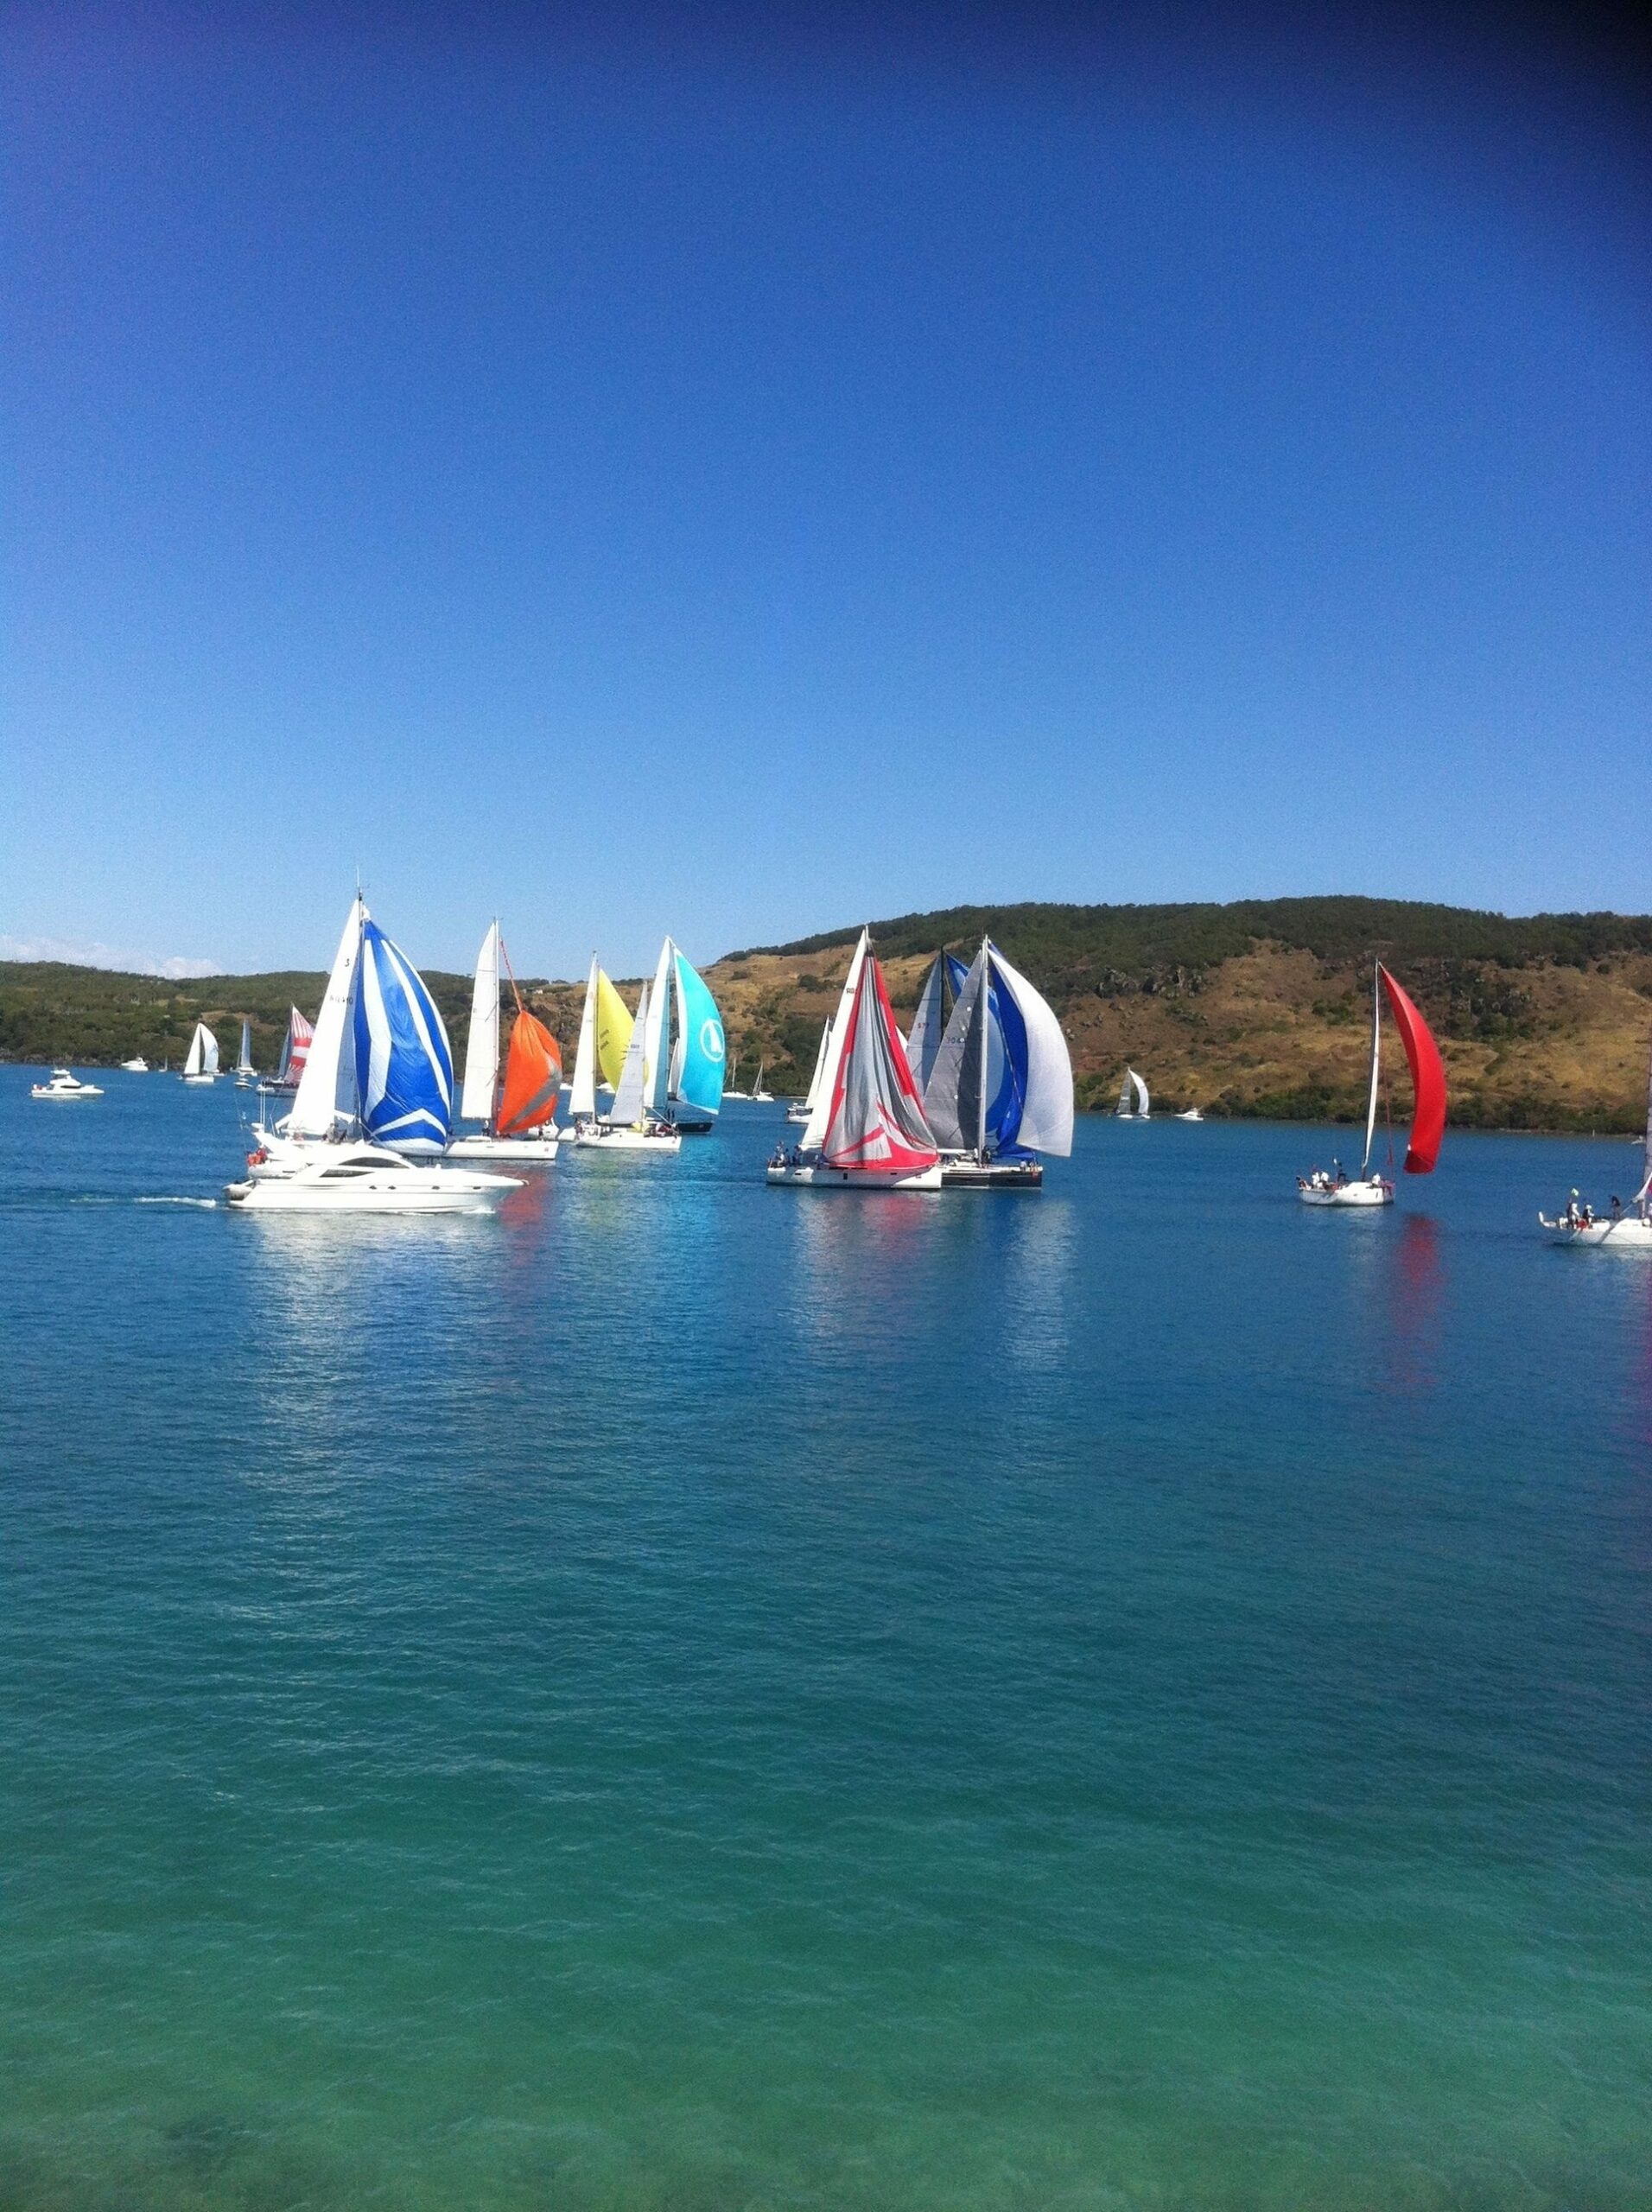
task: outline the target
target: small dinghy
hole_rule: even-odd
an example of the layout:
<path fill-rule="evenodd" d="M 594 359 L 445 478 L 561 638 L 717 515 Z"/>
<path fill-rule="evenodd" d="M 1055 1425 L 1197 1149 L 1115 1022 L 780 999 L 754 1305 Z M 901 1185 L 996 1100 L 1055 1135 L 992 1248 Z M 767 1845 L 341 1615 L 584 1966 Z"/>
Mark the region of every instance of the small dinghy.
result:
<path fill-rule="evenodd" d="M 69 1099 L 98 1097 L 104 1095 L 101 1088 L 81 1081 L 68 1068 L 54 1068 L 47 1084 L 32 1085 L 30 1096 L 35 1099 Z"/>
<path fill-rule="evenodd" d="M 1297 1179 L 1299 1199 L 1308 1205 L 1348 1209 L 1381 1207 L 1395 1202 L 1393 1180 L 1370 1172 L 1380 1078 L 1382 1008 L 1385 993 L 1405 1050 L 1414 1084 L 1414 1114 L 1403 1169 L 1407 1174 L 1432 1173 L 1438 1158 L 1446 1114 L 1446 1088 L 1443 1065 L 1433 1035 L 1414 1002 L 1379 961 L 1374 969 L 1372 1052 L 1364 1150 L 1358 1177 L 1349 1178 L 1335 1160 L 1331 1172 L 1317 1166 Z"/>

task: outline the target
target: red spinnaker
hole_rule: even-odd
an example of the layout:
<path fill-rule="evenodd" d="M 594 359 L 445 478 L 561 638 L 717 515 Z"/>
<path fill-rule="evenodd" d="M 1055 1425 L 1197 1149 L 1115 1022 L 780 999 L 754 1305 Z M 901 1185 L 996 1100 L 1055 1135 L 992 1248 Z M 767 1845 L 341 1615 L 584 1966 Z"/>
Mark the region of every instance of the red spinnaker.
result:
<path fill-rule="evenodd" d="M 893 1014 L 879 963 L 867 952 L 849 1016 L 848 1033 L 839 1060 L 832 1105 L 821 1152 L 826 1164 L 836 1169 L 909 1173 L 934 1166 L 938 1156 Z"/>
<path fill-rule="evenodd" d="M 1413 1001 L 1383 966 L 1378 969 L 1404 1046 L 1412 1077 L 1414 1094 L 1414 1116 L 1404 1166 L 1407 1173 L 1419 1174 L 1431 1173 L 1436 1165 L 1446 1118 L 1446 1083 L 1441 1057 L 1428 1027 Z"/>
<path fill-rule="evenodd" d="M 522 1135 L 550 1121 L 555 1110 L 562 1073 L 559 1047 L 544 1027 L 526 1009 L 521 1010 L 513 1024 L 507 1055 L 504 1084 L 496 1119 L 496 1133 L 503 1137 Z"/>

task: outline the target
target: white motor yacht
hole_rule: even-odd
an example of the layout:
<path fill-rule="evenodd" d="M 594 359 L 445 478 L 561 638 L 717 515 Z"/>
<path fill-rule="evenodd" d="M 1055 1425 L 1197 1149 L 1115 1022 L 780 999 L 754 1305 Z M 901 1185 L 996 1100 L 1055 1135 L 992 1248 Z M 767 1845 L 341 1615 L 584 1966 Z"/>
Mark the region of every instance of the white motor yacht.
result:
<path fill-rule="evenodd" d="M 127 1059 L 119 1064 L 123 1071 L 137 1073 L 146 1073 L 150 1071 L 149 1065 L 145 1058 L 140 1054 Z"/>
<path fill-rule="evenodd" d="M 522 1187 L 517 1179 L 414 1163 L 382 1147 L 368 1143 L 314 1147 L 302 1164 L 273 1176 L 253 1175 L 225 1186 L 229 1205 L 240 1211 L 332 1213 L 347 1211 L 383 1213 L 491 1212 L 511 1191 Z"/>
<path fill-rule="evenodd" d="M 104 1095 L 100 1087 L 79 1081 L 67 1067 L 53 1069 L 48 1083 L 31 1086 L 31 1096 L 36 1099 L 65 1099 L 98 1097 Z"/>

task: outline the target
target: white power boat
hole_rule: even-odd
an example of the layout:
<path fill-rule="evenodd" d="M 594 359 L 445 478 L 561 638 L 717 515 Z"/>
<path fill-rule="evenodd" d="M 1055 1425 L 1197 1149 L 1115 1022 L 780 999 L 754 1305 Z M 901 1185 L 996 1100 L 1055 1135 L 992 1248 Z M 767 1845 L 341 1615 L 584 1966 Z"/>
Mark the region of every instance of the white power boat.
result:
<path fill-rule="evenodd" d="M 1196 1105 L 1179 1113 L 1174 1118 L 1185 1122 L 1202 1122 L 1204 1118 L 1200 1109 Z"/>
<path fill-rule="evenodd" d="M 104 1095 L 100 1087 L 80 1081 L 68 1068 L 54 1068 L 48 1084 L 32 1085 L 30 1096 L 36 1099 L 67 1099 L 97 1097 Z"/>
<path fill-rule="evenodd" d="M 1433 1038 L 1416 1006 L 1379 961 L 1374 966 L 1372 1047 L 1364 1150 L 1358 1176 L 1350 1179 L 1335 1160 L 1330 1172 L 1316 1166 L 1308 1175 L 1297 1177 L 1298 1195 L 1303 1204 L 1318 1207 L 1369 1208 L 1392 1205 L 1395 1198 L 1394 1182 L 1370 1170 L 1380 1079 L 1382 1007 L 1385 993 L 1403 1045 L 1414 1085 L 1414 1110 L 1404 1165 L 1407 1174 L 1433 1173 L 1446 1120 L 1446 1088 L 1443 1065 Z"/>
<path fill-rule="evenodd" d="M 226 1200 L 238 1211 L 266 1212 L 481 1213 L 492 1211 L 511 1191 L 523 1187 L 517 1179 L 415 1163 L 384 1147 L 369 1142 L 311 1147 L 309 1156 L 288 1173 L 269 1178 L 253 1176 L 226 1185 Z"/>
<path fill-rule="evenodd" d="M 123 1071 L 137 1073 L 146 1073 L 150 1071 L 149 1065 L 145 1058 L 140 1054 L 123 1061 L 119 1065 Z"/>

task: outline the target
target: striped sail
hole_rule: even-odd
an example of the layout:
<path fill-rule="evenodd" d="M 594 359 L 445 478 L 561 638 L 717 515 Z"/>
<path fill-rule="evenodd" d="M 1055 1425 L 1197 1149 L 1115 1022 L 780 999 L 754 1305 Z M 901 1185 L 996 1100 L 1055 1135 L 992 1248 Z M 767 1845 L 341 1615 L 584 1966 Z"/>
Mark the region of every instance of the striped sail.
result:
<path fill-rule="evenodd" d="M 363 925 L 353 1022 L 359 1111 L 363 1128 L 373 1140 L 407 1154 L 425 1154 L 444 1151 L 452 1135 L 454 1086 L 451 1052 L 442 1020 L 422 979 L 401 950 L 371 919 Z"/>
<path fill-rule="evenodd" d="M 938 1156 L 890 1004 L 880 967 L 868 953 L 864 932 L 855 961 L 859 972 L 842 1051 L 837 1056 L 832 1096 L 820 1154 L 827 1166 L 847 1173 L 871 1171 L 918 1173 L 934 1166 Z"/>

